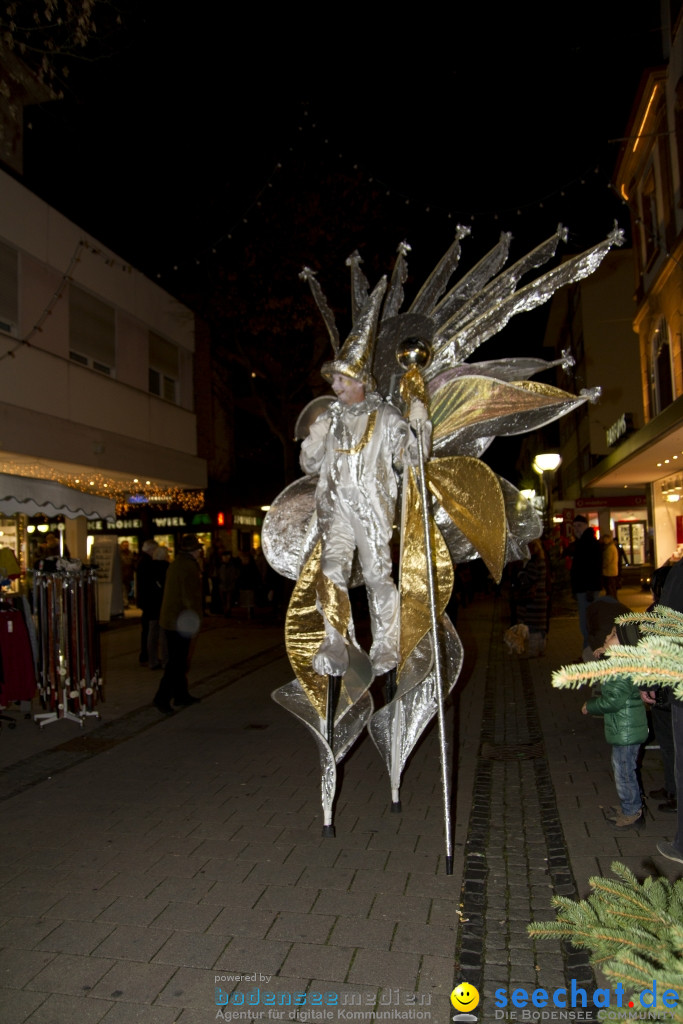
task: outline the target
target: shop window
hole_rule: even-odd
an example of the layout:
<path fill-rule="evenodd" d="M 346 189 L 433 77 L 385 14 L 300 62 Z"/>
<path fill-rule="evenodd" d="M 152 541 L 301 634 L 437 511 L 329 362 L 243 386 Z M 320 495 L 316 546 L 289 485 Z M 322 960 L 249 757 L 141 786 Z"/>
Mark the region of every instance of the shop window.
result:
<path fill-rule="evenodd" d="M 17 331 L 18 313 L 18 254 L 16 250 L 0 242 L 0 331 L 15 335 Z"/>
<path fill-rule="evenodd" d="M 667 322 L 662 318 L 658 323 L 653 333 L 651 345 L 650 360 L 650 383 L 652 415 L 656 415 L 671 404 L 674 399 L 674 383 L 671 359 L 671 349 Z"/>
<path fill-rule="evenodd" d="M 641 193 L 641 240 L 643 251 L 643 263 L 646 269 L 653 263 L 659 250 L 659 240 L 656 186 L 654 165 L 651 164 L 645 177 Z"/>
<path fill-rule="evenodd" d="M 645 564 L 647 560 L 647 523 L 643 521 L 623 521 L 616 524 L 617 543 L 622 549 L 629 564 L 636 566 Z"/>
<path fill-rule="evenodd" d="M 69 355 L 71 360 L 108 375 L 113 375 L 115 366 L 115 310 L 94 296 L 71 284 L 69 291 Z"/>
<path fill-rule="evenodd" d="M 179 389 L 179 355 L 177 347 L 150 330 L 149 335 L 149 380 L 148 389 L 150 393 L 170 402 L 177 404 Z"/>

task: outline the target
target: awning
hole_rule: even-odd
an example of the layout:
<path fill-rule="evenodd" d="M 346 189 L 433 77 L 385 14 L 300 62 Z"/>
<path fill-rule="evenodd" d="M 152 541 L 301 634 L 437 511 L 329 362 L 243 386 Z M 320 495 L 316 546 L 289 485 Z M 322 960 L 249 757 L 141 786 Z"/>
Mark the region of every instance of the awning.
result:
<path fill-rule="evenodd" d="M 111 499 L 85 493 L 49 480 L 4 474 L 0 474 L 0 515 L 10 516 L 19 513 L 29 516 L 40 514 L 50 517 L 61 515 L 71 519 L 83 516 L 92 519 L 116 519 L 115 502 Z"/>

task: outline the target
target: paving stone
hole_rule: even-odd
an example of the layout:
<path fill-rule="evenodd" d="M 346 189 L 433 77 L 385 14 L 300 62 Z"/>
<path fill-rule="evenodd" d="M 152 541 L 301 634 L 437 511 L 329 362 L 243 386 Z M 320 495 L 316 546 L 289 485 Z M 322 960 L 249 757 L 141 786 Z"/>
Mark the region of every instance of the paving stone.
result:
<path fill-rule="evenodd" d="M 205 897 L 215 883 L 213 879 L 197 877 L 190 879 L 170 877 L 164 879 L 149 893 L 156 899 L 164 899 L 169 902 L 184 901 L 196 903 Z"/>
<path fill-rule="evenodd" d="M 180 902 L 168 903 L 165 908 L 154 920 L 154 926 L 158 928 L 168 928 L 180 931 L 197 932 L 204 932 L 222 911 L 217 906 L 206 904 L 195 904 Z"/>
<path fill-rule="evenodd" d="M 323 1003 L 328 1003 L 338 1015 L 341 1009 L 348 1013 L 363 1010 L 373 1013 L 379 997 L 379 987 L 371 985 L 367 986 L 358 984 L 352 985 L 346 983 L 336 982 L 332 985 L 326 979 L 313 978 L 310 984 L 309 990 L 323 994 Z"/>
<path fill-rule="evenodd" d="M 0 983 L 3 988 L 22 988 L 54 959 L 54 953 L 23 950 L 9 948 L 0 950 Z"/>
<path fill-rule="evenodd" d="M 120 896 L 105 909 L 99 917 L 98 921 L 117 924 L 151 925 L 155 920 L 169 904 L 167 900 L 151 897 L 143 900 L 125 896 Z"/>
<path fill-rule="evenodd" d="M 339 917 L 328 940 L 331 945 L 339 945 L 347 947 L 358 947 L 364 951 L 370 949 L 380 949 L 389 950 L 397 925 L 392 921 L 384 918 L 371 920 L 365 918 Z"/>
<path fill-rule="evenodd" d="M 256 863 L 245 879 L 250 882 L 261 882 L 265 884 L 296 884 L 302 876 L 305 868 L 297 863 L 276 865 L 265 863 Z"/>
<path fill-rule="evenodd" d="M 321 891 L 316 888 L 307 888 L 302 885 L 298 885 L 294 887 L 272 885 L 265 888 L 256 904 L 256 908 L 277 911 L 285 911 L 309 913 Z"/>
<path fill-rule="evenodd" d="M 231 907 L 235 906 L 250 907 L 254 906 L 259 900 L 267 887 L 267 883 L 255 881 L 214 881 L 210 888 L 200 902 L 225 907 Z"/>
<path fill-rule="evenodd" d="M 31 1015 L 47 998 L 45 994 L 23 990 L 12 990 L 0 987 L 0 1020 L 5 1024 L 23 1024 Z"/>
<path fill-rule="evenodd" d="M 249 939 L 241 937 L 236 937 L 231 939 L 226 947 L 213 965 L 214 971 L 229 974 L 249 973 L 253 972 L 255 965 L 259 965 L 259 973 L 274 975 L 280 970 L 291 947 L 291 943 L 287 941 L 277 941 L 270 939 Z"/>
<path fill-rule="evenodd" d="M 13 889 L 10 894 L 4 894 L 0 900 L 0 914 L 2 918 L 13 917 L 19 918 L 28 916 L 36 918 L 46 914 L 61 898 L 61 893 L 37 890 L 32 891 L 27 888 Z"/>
<path fill-rule="evenodd" d="M 393 921 L 405 920 L 423 924 L 427 923 L 431 907 L 431 901 L 428 897 L 415 896 L 411 897 L 404 895 L 398 900 L 395 895 L 380 892 L 374 899 L 370 913 L 369 918 L 384 917 Z"/>
<path fill-rule="evenodd" d="M 170 929 L 155 928 L 131 925 L 118 925 L 112 932 L 94 951 L 96 956 L 123 960 L 130 959 L 148 963 L 171 935 Z"/>
<path fill-rule="evenodd" d="M 456 942 L 456 931 L 454 927 L 450 928 L 427 925 L 409 924 L 405 922 L 400 922 L 392 942 L 392 949 L 408 952 L 417 952 L 428 954 L 454 957 Z"/>
<path fill-rule="evenodd" d="M 152 959 L 154 963 L 171 964 L 188 967 L 211 968 L 226 948 L 227 942 L 225 938 L 219 935 L 198 934 L 194 932 L 177 932 L 170 937 L 155 954 Z"/>
<path fill-rule="evenodd" d="M 149 896 L 158 886 L 158 881 L 149 875 L 133 872 L 121 871 L 110 879 L 98 890 L 104 895 L 110 894 L 114 897 L 119 895 L 142 898 Z"/>
<path fill-rule="evenodd" d="M 351 984 L 356 983 L 363 985 L 369 985 L 378 978 L 382 978 L 387 987 L 404 987 L 411 991 L 415 989 L 418 978 L 421 957 L 416 954 L 376 950 L 371 957 L 355 956 L 346 980 Z"/>
<path fill-rule="evenodd" d="M 329 869 L 335 864 L 339 857 L 340 851 L 336 843 L 328 843 L 323 846 L 302 845 L 292 848 L 284 861 L 289 868 L 298 865 L 302 868 L 311 867 Z"/>
<path fill-rule="evenodd" d="M 282 967 L 282 973 L 286 975 L 290 973 L 302 977 L 310 977 L 314 976 L 326 980 L 332 984 L 336 981 L 344 981 L 354 953 L 353 949 L 336 945 L 325 945 L 295 942 L 292 947 Z"/>
<path fill-rule="evenodd" d="M 12 917 L 3 921 L 0 925 L 0 947 L 8 946 L 17 949 L 31 949 L 57 927 L 60 922 L 56 919 L 38 918 L 16 918 Z"/>
<path fill-rule="evenodd" d="M 80 955 L 86 955 L 92 952 L 114 929 L 114 923 L 98 922 L 80 922 L 68 921 L 60 924 L 47 936 L 36 945 L 36 949 L 60 953 L 68 953 Z"/>
<path fill-rule="evenodd" d="M 257 862 L 261 861 L 273 864 L 282 864 L 288 857 L 292 851 L 291 847 L 283 845 L 275 845 L 267 843 L 247 843 L 239 855 L 239 859 L 244 861 Z"/>
<path fill-rule="evenodd" d="M 202 855 L 192 856 L 172 853 L 168 853 L 161 856 L 147 871 L 153 871 L 157 877 L 169 877 L 192 878 L 201 870 L 206 868 L 208 858 Z"/>
<path fill-rule="evenodd" d="M 369 891 L 349 892 L 342 893 L 336 890 L 319 891 L 315 902 L 312 908 L 313 913 L 338 915 L 342 917 L 368 917 L 375 902 L 375 896 Z"/>
<path fill-rule="evenodd" d="M 76 995 L 83 995 L 92 990 L 95 985 L 111 967 L 111 962 L 91 956 L 60 955 L 53 958 L 50 963 L 27 983 L 26 988 L 48 993 L 56 993 Z"/>
<path fill-rule="evenodd" d="M 55 917 L 64 920 L 73 920 L 92 921 L 116 900 L 116 896 L 111 893 L 94 892 L 96 893 L 73 893 L 65 897 L 50 908 L 47 916 L 51 918 Z"/>
<path fill-rule="evenodd" d="M 277 917 L 268 933 L 268 939 L 285 940 L 292 942 L 317 942 L 324 943 L 327 939 L 335 922 L 333 917 L 328 915 L 301 914 L 286 912 L 282 912 Z"/>
<path fill-rule="evenodd" d="M 95 1024 L 103 1020 L 109 1009 L 111 1004 L 103 1000 L 97 999 L 84 999 L 68 995 L 50 994 L 26 1020 L 27 1024 L 73 1024 L 77 1021 L 81 1024 Z"/>
<path fill-rule="evenodd" d="M 223 909 L 208 928 L 208 932 L 212 934 L 216 933 L 227 936 L 247 936 L 253 938 L 264 938 L 269 931 L 277 915 L 269 910 L 260 910 L 237 906 Z"/>
<path fill-rule="evenodd" d="M 117 1000 L 132 1003 L 152 1003 L 177 970 L 174 966 L 163 965 L 154 963 L 139 963 L 130 960 L 114 963 L 92 991 L 90 996 L 102 999 Z"/>
<path fill-rule="evenodd" d="M 402 871 L 376 871 L 360 869 L 356 871 L 351 886 L 351 892 L 369 890 L 375 893 L 392 893 L 400 895 L 406 892 L 406 887 L 409 875 Z"/>
<path fill-rule="evenodd" d="M 171 1007 L 166 1007 L 120 1003 L 116 1003 L 108 1011 L 103 1019 L 103 1024 L 177 1024 L 178 1018 L 177 1011 Z M 206 1014 L 204 1016 L 203 1024 L 206 1020 Z"/>

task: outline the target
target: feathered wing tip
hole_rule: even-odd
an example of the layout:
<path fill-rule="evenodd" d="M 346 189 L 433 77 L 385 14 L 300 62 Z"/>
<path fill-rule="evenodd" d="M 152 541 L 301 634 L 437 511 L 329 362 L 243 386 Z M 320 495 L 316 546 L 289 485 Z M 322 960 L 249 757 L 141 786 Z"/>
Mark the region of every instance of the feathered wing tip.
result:
<path fill-rule="evenodd" d="M 409 244 L 404 239 L 397 248 L 397 254 L 385 303 L 382 316 L 383 320 L 389 319 L 397 315 L 402 305 L 404 296 L 403 286 L 407 278 L 408 272 L 406 257 L 411 248 Z"/>
<path fill-rule="evenodd" d="M 503 329 L 515 314 L 531 310 L 544 303 L 562 286 L 582 280 L 595 271 L 611 248 L 623 244 L 624 233 L 615 225 L 613 231 L 600 243 L 549 271 L 522 288 L 514 291 L 501 301 L 497 295 L 495 301 L 487 303 L 476 318 L 469 320 L 463 325 L 460 318 L 451 321 L 440 330 L 435 345 L 434 357 L 426 375 L 431 378 L 450 366 L 463 362 L 484 342 Z"/>
<path fill-rule="evenodd" d="M 367 302 L 369 293 L 369 283 L 361 268 L 362 259 L 357 249 L 346 259 L 346 265 L 351 269 L 351 290 L 352 324 L 355 325 L 359 315 Z"/>
<path fill-rule="evenodd" d="M 529 272 L 540 267 L 555 256 L 559 243 L 566 240 L 567 234 L 566 229 L 560 224 L 555 233 L 475 292 L 467 297 L 466 301 L 455 300 L 459 290 L 457 284 L 439 305 L 435 315 L 439 323 L 436 347 L 438 351 L 442 350 L 449 340 L 461 336 L 464 329 L 471 323 L 476 323 L 490 311 L 500 308 L 503 303 L 515 294 L 520 280 Z"/>
<path fill-rule="evenodd" d="M 408 311 L 411 314 L 430 315 L 446 290 L 448 283 L 460 260 L 461 249 L 460 241 L 471 233 L 471 228 L 458 224 L 454 241 L 422 286 Z"/>
<path fill-rule="evenodd" d="M 454 313 L 482 291 L 491 279 L 495 277 L 507 261 L 513 235 L 509 232 L 502 232 L 498 242 L 474 267 L 457 282 L 453 286 L 439 302 L 432 313 L 432 319 L 436 327 L 440 328 Z"/>
<path fill-rule="evenodd" d="M 340 347 L 340 338 L 334 315 L 328 304 L 325 296 L 317 280 L 315 271 L 308 267 L 304 267 L 299 275 L 300 279 L 308 282 L 315 301 L 319 309 L 328 331 L 335 356 L 338 354 Z"/>

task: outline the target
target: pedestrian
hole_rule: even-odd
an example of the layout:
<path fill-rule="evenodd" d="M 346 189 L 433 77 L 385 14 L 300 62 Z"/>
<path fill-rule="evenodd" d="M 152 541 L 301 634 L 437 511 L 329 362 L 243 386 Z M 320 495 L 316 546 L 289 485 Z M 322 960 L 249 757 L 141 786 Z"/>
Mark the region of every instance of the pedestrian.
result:
<path fill-rule="evenodd" d="M 579 623 L 583 639 L 583 648 L 589 645 L 589 638 L 586 614 L 588 606 L 602 590 L 602 551 L 594 533 L 585 516 L 577 515 L 573 522 L 574 541 L 566 550 L 566 554 L 572 558 L 570 574 L 571 587 L 578 604 Z"/>
<path fill-rule="evenodd" d="M 148 646 L 149 636 L 149 629 L 152 607 L 155 602 L 153 575 L 153 555 L 158 545 L 154 539 L 148 539 L 143 542 L 141 552 L 136 569 L 136 605 L 142 611 L 139 661 L 141 665 L 146 666 L 150 661 Z"/>
<path fill-rule="evenodd" d="M 191 643 L 200 630 L 203 614 L 202 581 L 201 563 L 204 549 L 195 534 L 188 534 L 181 537 L 180 550 L 167 572 L 160 616 L 160 625 L 164 631 L 168 652 L 168 659 L 153 704 L 164 714 L 172 714 L 171 700 L 176 708 L 199 702 L 199 698 L 189 695 L 187 676 Z"/>
<path fill-rule="evenodd" d="M 160 625 L 160 616 L 166 578 L 169 567 L 169 551 L 165 545 L 159 544 L 152 555 L 152 573 L 153 597 L 150 603 L 149 613 L 150 617 L 148 643 L 150 669 L 155 670 L 165 667 L 168 659 L 168 654 L 165 634 Z"/>
<path fill-rule="evenodd" d="M 601 694 L 586 701 L 582 707 L 582 713 L 603 717 L 605 738 L 612 748 L 611 760 L 620 809 L 607 816 L 617 830 L 622 831 L 641 828 L 644 823 L 644 816 L 637 763 L 641 745 L 646 740 L 648 733 L 647 715 L 639 691 L 634 685 L 629 675 L 604 680 Z M 612 645 L 635 642 L 633 623 L 626 626 L 615 625 L 606 640 L 604 648 L 595 650 L 596 656 L 603 655 L 606 648 Z"/>
<path fill-rule="evenodd" d="M 607 595 L 617 599 L 617 595 L 619 578 L 619 564 L 620 560 L 618 547 L 614 536 L 610 534 L 606 534 L 601 540 L 602 546 L 602 565 L 603 587 Z"/>

